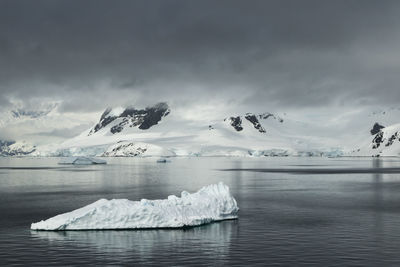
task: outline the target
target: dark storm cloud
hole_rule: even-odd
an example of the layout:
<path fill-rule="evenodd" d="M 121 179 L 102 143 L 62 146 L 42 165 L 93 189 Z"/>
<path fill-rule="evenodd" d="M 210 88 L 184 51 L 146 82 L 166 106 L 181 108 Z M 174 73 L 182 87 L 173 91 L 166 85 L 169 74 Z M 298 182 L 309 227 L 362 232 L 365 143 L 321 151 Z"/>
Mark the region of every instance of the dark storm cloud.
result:
<path fill-rule="evenodd" d="M 102 109 L 106 106 L 124 104 L 128 102 L 149 104 L 162 100 L 190 104 L 197 101 L 207 102 L 210 98 L 229 100 L 239 98 L 236 103 L 246 106 L 287 105 L 291 107 L 333 104 L 378 104 L 397 103 L 400 98 L 399 88 L 400 54 L 398 50 L 400 43 L 400 1 L 394 1 L 221 1 L 77 1 L 8 1 L 0 0 L 0 104 L 6 105 L 9 98 L 28 99 L 35 97 L 44 97 L 64 100 L 62 109 L 72 111 Z"/>

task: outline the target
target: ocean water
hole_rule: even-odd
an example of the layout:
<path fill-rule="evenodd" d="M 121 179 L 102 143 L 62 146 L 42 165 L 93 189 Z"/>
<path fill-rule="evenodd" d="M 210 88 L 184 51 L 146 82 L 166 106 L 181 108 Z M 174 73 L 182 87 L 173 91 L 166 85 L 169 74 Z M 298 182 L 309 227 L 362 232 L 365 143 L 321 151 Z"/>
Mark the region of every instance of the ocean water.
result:
<path fill-rule="evenodd" d="M 52 266 L 57 265 L 148 265 L 179 266 L 183 265 L 226 266 L 243 266 L 247 265 L 276 266 L 400 266 L 400 159 L 342 158 L 216 158 L 173 158 L 170 163 L 156 163 L 156 159 L 146 158 L 110 158 L 107 165 L 79 166 L 57 165 L 58 158 L 0 158 L 0 265 Z M 102 198 L 127 198 L 131 200 L 166 198 L 170 194 L 178 195 L 183 190 L 196 191 L 203 186 L 221 181 L 226 183 L 240 206 L 239 219 L 182 230 L 89 231 L 44 232 L 30 230 L 30 224 L 83 206 Z"/>

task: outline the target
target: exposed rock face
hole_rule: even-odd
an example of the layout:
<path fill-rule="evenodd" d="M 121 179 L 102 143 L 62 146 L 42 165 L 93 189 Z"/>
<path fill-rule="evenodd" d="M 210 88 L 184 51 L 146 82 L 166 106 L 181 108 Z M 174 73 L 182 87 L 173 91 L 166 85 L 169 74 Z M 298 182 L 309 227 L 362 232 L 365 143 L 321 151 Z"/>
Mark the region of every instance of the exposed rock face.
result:
<path fill-rule="evenodd" d="M 396 124 L 389 125 L 385 127 L 380 128 L 378 132 L 370 139 L 370 143 L 366 142 L 363 146 L 358 149 L 352 151 L 352 154 L 356 156 L 370 156 L 377 157 L 381 156 L 400 157 L 400 123 Z M 374 126 L 374 128 L 379 127 L 379 123 L 377 127 L 377 123 Z"/>
<path fill-rule="evenodd" d="M 381 129 L 385 128 L 385 127 L 376 122 L 373 127 L 370 131 L 371 135 L 376 135 Z"/>
<path fill-rule="evenodd" d="M 106 126 L 117 118 L 119 117 L 117 116 L 108 116 L 108 115 L 112 110 L 111 108 L 107 108 L 100 118 L 100 122 L 97 124 L 95 126 L 90 132 L 89 135 L 90 135 L 98 131 Z"/>
<path fill-rule="evenodd" d="M 261 133 L 266 133 L 266 131 L 261 125 L 259 121 L 256 116 L 256 115 L 249 113 L 247 113 L 245 117 L 245 118 L 253 124 L 254 128 L 258 130 Z"/>
<path fill-rule="evenodd" d="M 391 146 L 395 141 L 397 138 L 400 143 L 400 134 L 399 132 L 395 132 L 394 134 L 389 137 L 387 143 L 384 145 L 387 147 Z"/>
<path fill-rule="evenodd" d="M 238 117 L 231 117 L 229 118 L 230 122 L 230 125 L 237 131 L 242 131 L 243 129 L 242 124 L 242 120 L 240 116 L 236 116 Z"/>
<path fill-rule="evenodd" d="M 381 131 L 377 134 L 376 134 L 372 142 L 372 148 L 375 149 L 379 148 L 382 144 L 383 145 L 386 147 L 390 147 L 396 140 L 400 142 L 400 132 L 397 131 L 390 135 L 384 135 L 384 132 Z"/>
<path fill-rule="evenodd" d="M 281 117 L 275 116 L 274 114 L 270 113 L 265 113 L 258 115 L 258 118 L 261 119 L 268 119 L 269 117 L 273 117 L 272 118 L 277 120 L 281 123 L 285 122 L 284 121 Z"/>
<path fill-rule="evenodd" d="M 138 156 L 143 154 L 147 151 L 147 147 L 145 145 L 141 147 L 142 146 L 139 146 L 134 143 L 125 142 L 121 142 L 117 144 L 110 147 L 107 151 L 102 154 L 102 156 L 107 157 L 112 156 L 119 157 L 117 156 L 124 157 L 133 157 Z"/>
<path fill-rule="evenodd" d="M 266 113 L 255 115 L 257 114 L 250 113 L 246 113 L 245 116 L 230 117 L 225 119 L 224 118 L 224 122 L 228 120 L 231 126 L 237 131 L 242 131 L 244 126 L 243 125 L 242 120 L 245 119 L 249 121 L 254 127 L 255 129 L 261 133 L 266 133 L 266 129 L 261 125 L 260 120 L 265 120 L 271 117 L 272 118 L 280 122 L 281 123 L 283 123 L 283 119 L 274 115 L 274 114 L 270 113 Z"/>
<path fill-rule="evenodd" d="M 379 131 L 375 136 L 372 141 L 372 148 L 375 149 L 379 148 L 379 147 L 384 140 L 383 137 L 383 132 L 381 131 Z"/>
<path fill-rule="evenodd" d="M 397 142 L 397 146 L 400 142 L 400 132 L 397 127 L 397 129 L 392 127 L 387 127 L 389 128 L 382 128 L 374 137 L 372 141 L 372 149 L 379 151 L 376 153 L 383 153 L 386 149 L 391 147 L 392 146 Z M 387 131 L 385 130 L 388 129 Z"/>
<path fill-rule="evenodd" d="M 126 127 L 136 127 L 142 130 L 146 130 L 155 125 L 164 117 L 168 115 L 170 112 L 169 106 L 165 103 L 159 103 L 154 106 L 143 109 L 136 109 L 131 107 L 127 108 L 118 114 L 111 109 L 107 109 L 102 115 L 98 124 L 95 125 L 88 135 L 92 135 L 112 123 L 116 124 L 110 128 L 110 133 L 115 134 L 120 132 Z"/>

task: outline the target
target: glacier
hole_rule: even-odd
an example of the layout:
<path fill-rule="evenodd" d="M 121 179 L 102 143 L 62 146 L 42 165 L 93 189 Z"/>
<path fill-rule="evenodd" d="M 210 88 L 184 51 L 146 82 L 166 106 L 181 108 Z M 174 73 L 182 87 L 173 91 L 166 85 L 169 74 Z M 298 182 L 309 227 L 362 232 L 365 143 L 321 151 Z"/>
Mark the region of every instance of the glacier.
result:
<path fill-rule="evenodd" d="M 49 231 L 76 230 L 101 230 L 124 229 L 177 228 L 197 226 L 217 221 L 232 219 L 237 219 L 239 209 L 236 201 L 231 194 L 228 186 L 220 182 L 221 183 L 205 186 L 196 192 L 191 194 L 185 191 L 181 192 L 181 198 L 171 194 L 167 199 L 159 200 L 151 200 L 143 199 L 139 201 L 131 201 L 127 199 L 114 199 L 110 200 L 102 199 L 81 208 L 35 223 L 31 223 L 31 230 L 45 230 Z"/>

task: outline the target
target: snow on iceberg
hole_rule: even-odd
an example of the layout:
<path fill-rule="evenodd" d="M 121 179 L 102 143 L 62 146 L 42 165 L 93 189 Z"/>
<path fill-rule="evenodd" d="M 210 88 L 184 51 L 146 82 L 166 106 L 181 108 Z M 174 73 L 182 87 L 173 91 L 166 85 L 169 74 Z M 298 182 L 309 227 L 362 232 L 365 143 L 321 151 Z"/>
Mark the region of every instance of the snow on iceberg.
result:
<path fill-rule="evenodd" d="M 87 157 L 67 157 L 69 158 L 65 158 L 59 161 L 58 164 L 66 164 L 83 165 L 100 164 L 104 164 L 108 163 L 104 160 L 95 158 Z"/>
<path fill-rule="evenodd" d="M 183 190 L 180 197 L 173 195 L 163 200 L 151 200 L 143 199 L 140 201 L 132 201 L 125 199 L 115 199 L 111 200 L 101 199 L 93 203 L 79 209 L 50 218 L 46 220 L 31 224 L 31 230 L 46 230 L 50 231 L 65 230 L 135 229 L 158 228 L 179 228 L 189 226 L 196 226 L 222 220 L 232 219 L 236 219 L 239 208 L 236 201 L 230 193 L 228 186 L 220 182 L 220 183 L 203 187 L 197 192 L 191 194 Z"/>

